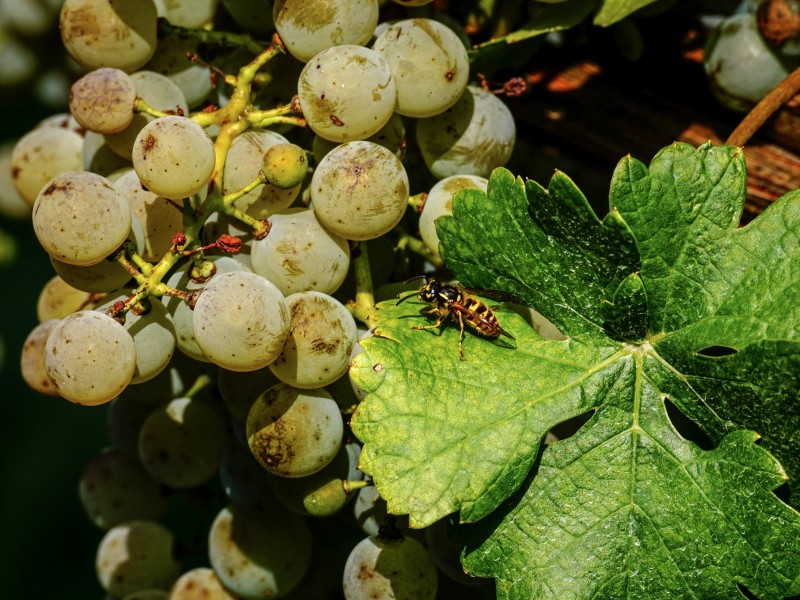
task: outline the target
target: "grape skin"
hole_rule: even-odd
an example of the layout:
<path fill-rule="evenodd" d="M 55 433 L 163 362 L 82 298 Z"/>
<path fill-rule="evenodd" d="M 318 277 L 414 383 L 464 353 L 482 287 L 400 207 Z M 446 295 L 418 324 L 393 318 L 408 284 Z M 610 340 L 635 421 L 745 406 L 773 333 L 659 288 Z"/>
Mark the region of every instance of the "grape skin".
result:
<path fill-rule="evenodd" d="M 20 362 L 20 368 L 23 379 L 30 388 L 40 393 L 57 397 L 58 393 L 47 374 L 45 364 L 45 348 L 48 337 L 53 330 L 60 322 L 60 318 L 53 318 L 40 323 L 30 332 L 25 341 L 22 348 Z"/>
<path fill-rule="evenodd" d="M 134 116 L 134 103 L 136 99 L 136 91 L 134 83 L 128 74 L 118 69 L 110 68 L 100 68 L 86 74 L 72 85 L 70 95 L 70 112 L 79 124 L 89 130 L 99 133 L 114 133 L 122 130 L 129 126 Z"/>
<path fill-rule="evenodd" d="M 13 185 L 24 200 L 33 206 L 39 193 L 48 181 L 65 172 L 83 170 L 83 138 L 73 130 L 50 127 L 43 127 L 32 130 L 20 138 L 12 151 L 10 163 Z"/>
<path fill-rule="evenodd" d="M 477 189 L 485 192 L 489 181 L 485 178 L 472 175 L 454 175 L 438 181 L 429 192 L 419 218 L 419 232 L 424 243 L 435 255 L 439 256 L 439 240 L 434 221 L 440 216 L 452 214 L 452 203 L 455 193 L 464 189 Z"/>

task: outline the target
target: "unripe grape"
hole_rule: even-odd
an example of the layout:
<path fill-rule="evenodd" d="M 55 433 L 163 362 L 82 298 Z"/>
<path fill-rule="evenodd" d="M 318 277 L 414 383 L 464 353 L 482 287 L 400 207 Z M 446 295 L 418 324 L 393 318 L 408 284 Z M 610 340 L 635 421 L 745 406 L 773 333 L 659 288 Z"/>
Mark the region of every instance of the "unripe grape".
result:
<path fill-rule="evenodd" d="M 469 61 L 465 46 L 454 32 L 446 26 L 431 19 L 418 18 L 400 21 L 392 24 L 376 38 L 372 48 L 388 61 L 397 89 L 397 112 L 402 115 L 419 118 L 436 115 L 451 107 L 461 96 L 467 85 L 469 77 Z"/>
<path fill-rule="evenodd" d="M 61 10 L 59 26 L 63 43 L 70 55 L 80 64 L 88 69 L 107 67 L 117 68 L 130 73 L 144 65 L 155 53 L 157 42 L 156 30 L 157 12 L 153 0 L 127 0 L 123 2 L 110 2 L 106 0 L 65 0 Z"/>
<path fill-rule="evenodd" d="M 327 154 L 315 169 L 311 184 L 312 207 L 320 222 L 332 232 L 346 239 L 359 240 L 374 239 L 388 232 L 399 223 L 405 213 L 408 201 L 409 186 L 408 177 L 400 160 L 385 147 L 366 141 L 356 141 L 340 145 Z"/>
<path fill-rule="evenodd" d="M 146 588 L 168 588 L 180 574 L 180 566 L 174 555 L 174 538 L 171 532 L 157 522 L 144 520 L 136 520 L 115 526 L 106 533 L 99 545 L 96 557 L 96 568 L 99 581 L 102 586 L 112 597 L 119 598 Z"/>
<path fill-rule="evenodd" d="M 390 118 L 394 111 L 397 98 L 396 87 L 388 62 L 379 54 L 362 46 L 350 45 L 330 47 L 315 56 L 305 65 L 298 81 L 298 98 L 309 127 L 318 135 L 328 140 L 340 142 L 365 139 L 379 131 Z"/>
<path fill-rule="evenodd" d="M 128 236 L 131 228 L 131 215 L 129 207 L 110 181 L 99 175 L 83 171 L 60 174 L 48 182 L 39 194 L 34 205 L 32 220 L 37 238 L 47 253 L 54 258 L 70 264 L 84 266 L 98 263 L 118 249 Z"/>
<path fill-rule="evenodd" d="M 288 143 L 284 144 L 277 144 L 269 148 L 264 158 L 263 172 L 268 182 L 280 189 L 289 189 L 300 185 L 306 176 L 308 169 L 308 162 L 304 150 L 295 144 Z"/>
<path fill-rule="evenodd" d="M 152 192 L 169 199 L 180 199 L 197 193 L 207 185 L 214 171 L 215 161 L 214 144 L 202 127 L 185 117 L 177 116 L 167 116 L 155 120 L 149 123 L 140 131 L 135 140 L 132 157 L 134 169 L 144 185 Z"/>
<path fill-rule="evenodd" d="M 94 311 L 79 311 L 64 318 L 53 330 L 47 340 L 45 352 L 45 362 L 47 373 L 61 396 L 77 404 L 94 405 L 106 403 L 118 395 L 128 384 L 135 370 L 136 362 L 134 341 L 124 327 L 108 315 Z"/>
<path fill-rule="evenodd" d="M 100 68 L 86 74 L 72 85 L 70 96 L 70 112 L 79 123 L 88 130 L 103 134 L 119 132 L 129 126 L 134 117 L 134 103 L 136 99 L 136 91 L 134 83 L 128 74 L 121 70 L 112 68 Z"/>
<path fill-rule="evenodd" d="M 263 467 L 275 475 L 286 477 L 305 477 L 320 470 L 333 460 L 341 444 L 343 432 L 342 418 L 337 404 L 325 390 L 301 390 L 279 383 L 263 393 L 254 403 L 248 415 L 246 431 L 249 445 L 254 456 Z"/>

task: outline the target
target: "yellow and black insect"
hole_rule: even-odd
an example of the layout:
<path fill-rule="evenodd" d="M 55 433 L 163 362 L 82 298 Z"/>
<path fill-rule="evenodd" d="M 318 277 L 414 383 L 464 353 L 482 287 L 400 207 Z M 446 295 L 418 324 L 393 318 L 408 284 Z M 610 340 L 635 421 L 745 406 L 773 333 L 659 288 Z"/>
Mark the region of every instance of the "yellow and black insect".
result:
<path fill-rule="evenodd" d="M 397 305 L 414 296 L 423 301 L 434 305 L 422 312 L 426 314 L 436 315 L 438 318 L 435 324 L 423 326 L 412 326 L 413 330 L 432 329 L 439 328 L 449 316 L 460 325 L 459 347 L 460 358 L 464 361 L 463 340 L 465 326 L 477 334 L 488 339 L 496 339 L 501 335 L 512 339 L 516 339 L 501 327 L 496 316 L 490 307 L 470 294 L 466 289 L 456 285 L 443 283 L 432 277 L 426 277 L 426 283 L 418 292 L 409 294 L 399 299 Z M 497 294 L 497 292 L 485 291 L 490 294 Z"/>

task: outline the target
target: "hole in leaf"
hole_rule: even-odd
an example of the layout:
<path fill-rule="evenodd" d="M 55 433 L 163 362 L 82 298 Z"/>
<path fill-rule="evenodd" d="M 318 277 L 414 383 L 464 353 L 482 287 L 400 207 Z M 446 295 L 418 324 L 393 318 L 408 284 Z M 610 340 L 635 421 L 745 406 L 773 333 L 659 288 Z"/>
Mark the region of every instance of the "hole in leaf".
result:
<path fill-rule="evenodd" d="M 556 441 L 567 439 L 576 433 L 594 414 L 595 410 L 591 410 L 566 420 L 552 427 L 545 437 L 546 443 L 552 443 Z"/>
<path fill-rule="evenodd" d="M 787 481 L 783 483 L 779 486 L 773 490 L 773 493 L 778 499 L 787 504 L 792 504 L 791 497 L 791 489 Z"/>
<path fill-rule="evenodd" d="M 735 348 L 724 346 L 710 346 L 697 351 L 698 355 L 714 358 L 716 358 L 734 355 L 739 351 Z"/>
<path fill-rule="evenodd" d="M 676 431 L 685 439 L 694 443 L 704 450 L 711 450 L 715 448 L 715 444 L 702 430 L 699 426 L 680 411 L 668 398 L 664 398 L 664 402 L 667 415 Z"/>

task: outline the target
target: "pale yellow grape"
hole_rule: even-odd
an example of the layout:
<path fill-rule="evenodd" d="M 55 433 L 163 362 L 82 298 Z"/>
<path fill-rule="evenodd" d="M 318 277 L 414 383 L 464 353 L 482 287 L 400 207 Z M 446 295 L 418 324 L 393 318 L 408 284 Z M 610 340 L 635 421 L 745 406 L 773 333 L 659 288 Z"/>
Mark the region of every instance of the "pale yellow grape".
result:
<path fill-rule="evenodd" d="M 333 460 L 342 443 L 343 423 L 340 408 L 325 389 L 302 390 L 283 384 L 279 384 L 263 392 L 254 403 L 249 412 L 246 425 L 247 441 L 254 458 L 270 473 L 284 477 L 305 477 L 322 469 Z"/>
<path fill-rule="evenodd" d="M 270 220 L 272 226 L 269 235 L 259 240 L 253 240 L 251 244 L 251 263 L 254 271 L 270 280 L 286 295 L 313 289 L 330 295 L 339 288 L 347 275 L 350 257 L 349 245 L 346 240 L 330 232 L 321 225 L 311 209 L 298 208 L 289 210 L 273 215 Z"/>
<path fill-rule="evenodd" d="M 0 145 L 0 215 L 7 218 L 17 219 L 30 218 L 32 205 L 23 198 L 14 185 L 12 177 L 11 157 L 14 145 L 13 143 L 8 143 Z"/>
<path fill-rule="evenodd" d="M 56 275 L 49 280 L 43 287 L 37 299 L 37 318 L 40 323 L 50 319 L 59 319 L 79 310 L 88 310 L 94 308 L 100 295 L 88 293 L 71 286 L 60 277 Z"/>
<path fill-rule="evenodd" d="M 378 36 L 371 48 L 387 60 L 397 88 L 397 112 L 402 115 L 418 118 L 439 114 L 454 104 L 465 90 L 469 77 L 469 61 L 466 48 L 456 34 L 446 26 L 432 19 L 417 18 L 400 21 L 392 24 Z"/>
<path fill-rule="evenodd" d="M 428 194 L 419 219 L 419 232 L 424 243 L 433 253 L 439 256 L 439 240 L 434 221 L 440 216 L 452 214 L 452 203 L 455 193 L 464 189 L 477 189 L 485 192 L 489 181 L 485 178 L 472 175 L 454 175 L 438 181 L 431 189 Z"/>
<path fill-rule="evenodd" d="M 136 99 L 135 85 L 129 75 L 121 70 L 107 67 L 94 70 L 86 74 L 72 85 L 70 93 L 70 112 L 79 123 L 88 130 L 103 134 L 119 132 L 129 126 L 134 116 L 134 103 Z"/>
<path fill-rule="evenodd" d="M 82 150 L 83 138 L 75 132 L 68 129 L 49 127 L 42 127 L 31 131 L 20 138 L 13 149 L 10 162 L 12 181 L 15 187 L 24 200 L 32 206 L 43 186 L 54 177 L 62 173 L 83 170 Z"/>
<path fill-rule="evenodd" d="M 354 319 L 344 305 L 329 295 L 314 291 L 304 291 L 287 296 L 286 300 L 291 316 L 291 328 L 289 337 L 279 356 L 269 367 L 281 381 L 293 386 L 304 389 L 323 387 L 338 379 L 347 371 L 352 350 L 357 340 L 357 330 Z"/>
<path fill-rule="evenodd" d="M 90 171 L 106 177 L 110 178 L 112 174 L 122 169 L 128 168 L 132 169 L 130 162 L 130 155 L 126 158 L 122 156 L 112 148 L 108 141 L 110 137 L 91 131 L 86 131 L 83 138 L 83 146 L 82 150 L 83 158 L 83 170 Z"/>
<path fill-rule="evenodd" d="M 142 183 L 152 192 L 169 199 L 177 200 L 197 193 L 207 185 L 214 171 L 215 161 L 214 144 L 202 127 L 185 117 L 177 116 L 167 116 L 155 120 L 149 123 L 139 132 L 134 143 L 132 159 L 134 168 Z"/>
<path fill-rule="evenodd" d="M 180 563 L 175 557 L 175 540 L 173 534 L 159 523 L 147 520 L 136 520 L 115 526 L 107 532 L 100 542 L 96 555 L 95 564 L 99 583 L 113 598 L 119 598 L 147 588 L 168 589 L 180 574 Z"/>
<path fill-rule="evenodd" d="M 272 146 L 289 143 L 287 139 L 278 133 L 267 131 L 248 131 L 234 139 L 227 156 L 223 174 L 223 192 L 227 194 L 240 190 L 253 181 L 258 175 L 263 166 L 264 158 Z M 300 191 L 300 185 L 287 189 L 280 189 L 270 184 L 265 184 L 254 189 L 236 200 L 236 206 L 257 219 L 266 219 L 272 214 L 290 206 Z"/>
<path fill-rule="evenodd" d="M 363 45 L 369 41 L 378 22 L 379 4 L 377 0 L 275 0 L 273 7 L 273 19 L 275 27 L 288 51 L 300 61 L 307 62 L 315 55 L 329 47 L 346 44 Z"/>
<path fill-rule="evenodd" d="M 174 327 L 167 313 L 166 307 L 156 298 L 148 298 L 143 303 L 146 310 L 145 314 L 138 314 L 133 310 L 126 312 L 124 326 L 134 340 L 136 351 L 136 368 L 130 383 L 137 384 L 151 379 L 160 373 L 170 361 L 176 345 L 176 336 Z M 112 308 L 115 302 L 127 300 L 136 291 L 132 289 L 123 289 L 110 293 L 97 305 L 96 310 L 105 312 Z"/>
<path fill-rule="evenodd" d="M 310 128 L 318 135 L 328 140 L 340 142 L 365 139 L 379 131 L 387 122 L 395 110 L 397 98 L 396 85 L 388 63 L 380 54 L 361 46 L 353 45 L 342 45 L 329 48 L 314 56 L 303 69 L 298 80 L 298 97 L 301 108 Z"/>
<path fill-rule="evenodd" d="M 36 128 L 40 128 L 51 127 L 59 129 L 68 129 L 80 135 L 85 131 L 77 122 L 71 114 L 67 113 L 56 113 L 41 120 L 36 126 Z"/>
<path fill-rule="evenodd" d="M 218 0 L 166 0 L 164 3 L 164 11 L 162 16 L 174 25 L 187 28 L 199 28 L 211 22 L 215 15 L 218 3 Z"/>
<path fill-rule="evenodd" d="M 166 306 L 176 331 L 178 349 L 184 354 L 194 360 L 208 362 L 209 360 L 197 344 L 193 327 L 194 312 L 184 300 L 172 296 L 164 295 L 161 302 Z M 193 280 L 191 276 L 193 263 L 187 262 L 171 273 L 166 281 L 168 286 L 178 289 L 191 292 L 196 291 L 204 287 L 206 282 Z M 227 272 L 240 271 L 244 269 L 243 264 L 230 256 L 212 256 L 209 260 L 214 264 L 215 277 Z"/>
<path fill-rule="evenodd" d="M 123 326 L 109 316 L 95 311 L 82 310 L 68 315 L 55 327 L 48 338 L 45 349 L 45 360 L 46 372 L 60 395 L 70 401 L 82 405 L 98 405 L 108 402 L 118 395 L 129 383 L 136 367 L 135 343 Z"/>
<path fill-rule="evenodd" d="M 163 517 L 167 510 L 168 498 L 159 483 L 149 476 L 137 459 L 127 456 L 117 448 L 108 448 L 93 457 L 84 468 L 79 481 L 79 495 L 82 506 L 93 524 L 102 529 L 107 530 L 123 522 L 140 519 L 157 521 Z"/>
<path fill-rule="evenodd" d="M 265 278 L 254 273 L 241 271 L 215 275 L 206 286 L 197 302 L 194 310 L 193 327 L 196 342 L 208 359 L 226 369 L 237 371 L 249 371 L 262 368 L 272 362 L 279 356 L 289 334 L 290 316 L 286 300 L 278 288 Z"/>
<path fill-rule="evenodd" d="M 30 388 L 40 393 L 57 397 L 58 392 L 47 374 L 45 363 L 45 349 L 47 340 L 50 334 L 60 321 L 57 317 L 39 323 L 29 334 L 23 344 L 20 361 L 20 368 L 23 379 Z"/>
<path fill-rule="evenodd" d="M 64 46 L 72 57 L 87 70 L 103 67 L 113 67 L 128 72 L 133 72 L 145 64 L 155 52 L 157 41 L 156 32 L 157 10 L 152 0 L 65 0 L 61 12 L 59 25 Z"/>
<path fill-rule="evenodd" d="M 311 559 L 312 539 L 308 526 L 303 518 L 284 509 L 277 508 L 269 513 L 256 512 L 236 505 L 230 505 L 219 512 L 211 526 L 208 541 L 209 558 L 212 567 L 226 588 L 244 600 L 254 600 L 277 599 L 289 593 L 300 581 L 308 568 Z"/>
<path fill-rule="evenodd" d="M 143 100 L 148 106 L 167 113 L 175 113 L 188 114 L 189 110 L 188 103 L 181 89 L 173 81 L 163 74 L 149 70 L 142 70 L 132 74 L 131 78 L 135 85 L 137 96 Z M 153 121 L 155 117 L 141 113 L 136 113 L 133 120 L 129 126 L 120 132 L 104 136 L 109 147 L 123 158 L 131 161 L 133 145 L 137 135 L 146 124 Z"/>
<path fill-rule="evenodd" d="M 34 204 L 32 217 L 34 232 L 45 251 L 52 257 L 70 264 L 84 266 L 98 263 L 118 249 L 130 233 L 132 219 L 129 207 L 110 181 L 99 175 L 83 171 L 60 174 L 48 182 L 39 194 Z"/>
<path fill-rule="evenodd" d="M 200 399 L 184 397 L 176 399 L 155 409 L 142 424 L 139 439 L 139 457 L 148 473 L 159 482 L 172 488 L 187 488 L 199 485 L 209 480 L 216 474 L 227 439 L 227 424 L 221 413 L 209 403 Z"/>
<path fill-rule="evenodd" d="M 128 202 L 133 216 L 143 229 L 143 243 L 140 247 L 140 253 L 145 260 L 153 262 L 160 260 L 172 245 L 172 238 L 174 234 L 183 231 L 183 213 L 174 203 L 143 188 L 136 172 L 131 171 L 122 175 L 114 184 L 117 189 Z"/>
<path fill-rule="evenodd" d="M 468 86 L 467 91 L 450 109 L 438 115 L 417 121 L 417 142 L 430 172 L 439 179 L 454 175 L 464 175 L 469 174 L 487 178 L 495 168 L 503 166 L 509 160 L 515 144 L 516 130 L 513 116 L 502 100 L 492 93 L 476 86 Z"/>
<path fill-rule="evenodd" d="M 210 93 L 212 89 L 211 71 L 208 67 L 197 62 L 190 61 L 186 53 L 191 52 L 196 54 L 198 43 L 174 36 L 159 40 L 156 54 L 152 58 L 145 66 L 146 70 L 159 73 L 167 77 L 180 88 L 188 105 L 194 107 L 201 103 Z"/>
<path fill-rule="evenodd" d="M 404 158 L 407 146 L 406 131 L 405 124 L 401 115 L 394 113 L 388 122 L 376 133 L 365 140 L 378 144 L 387 148 L 401 160 Z M 315 135 L 312 144 L 312 150 L 317 163 L 323 160 L 324 156 L 340 144 Z"/>
<path fill-rule="evenodd" d="M 223 586 L 213 569 L 205 567 L 198 567 L 185 573 L 173 584 L 169 594 L 169 600 L 237 600 L 237 597 L 227 590 Z"/>
<path fill-rule="evenodd" d="M 311 181 L 312 206 L 319 221 L 333 233 L 346 239 L 355 240 L 374 239 L 388 232 L 400 222 L 407 207 L 409 188 L 408 176 L 400 160 L 389 150 L 375 143 L 364 141 L 356 141 L 340 145 L 327 154 L 316 168 Z"/>

